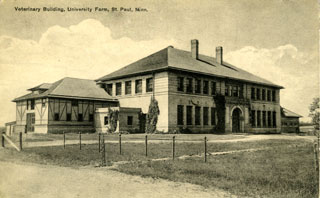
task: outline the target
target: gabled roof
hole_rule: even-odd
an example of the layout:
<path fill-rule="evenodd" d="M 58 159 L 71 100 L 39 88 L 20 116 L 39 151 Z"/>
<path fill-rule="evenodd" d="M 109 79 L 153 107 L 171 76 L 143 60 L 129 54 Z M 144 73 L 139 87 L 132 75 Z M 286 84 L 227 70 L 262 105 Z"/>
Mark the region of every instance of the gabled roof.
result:
<path fill-rule="evenodd" d="M 66 77 L 52 84 L 48 90 L 42 93 L 38 94 L 34 93 L 30 93 L 23 96 L 17 98 L 13 100 L 15 102 L 28 99 L 48 97 L 70 98 L 79 99 L 97 100 L 108 101 L 116 101 L 116 100 L 112 98 L 109 94 L 97 85 L 94 80 L 81 79 Z"/>
<path fill-rule="evenodd" d="M 291 111 L 285 108 L 281 107 L 282 113 L 285 117 L 298 117 L 296 118 L 302 117 L 302 116 Z"/>
<path fill-rule="evenodd" d="M 53 85 L 50 83 L 43 83 L 35 87 L 28 89 L 28 91 L 41 90 L 47 90 Z"/>
<path fill-rule="evenodd" d="M 253 83 L 271 86 L 279 88 L 284 88 L 269 81 L 248 72 L 232 65 L 224 61 L 223 60 L 223 64 L 217 63 L 215 58 L 199 54 L 199 59 L 192 58 L 191 52 L 173 48 L 174 47 L 170 46 L 124 67 L 114 72 L 104 76 L 95 81 L 99 82 L 116 79 L 153 72 L 165 70 L 176 70 L 189 72 L 206 75 L 226 78 L 240 80 Z"/>

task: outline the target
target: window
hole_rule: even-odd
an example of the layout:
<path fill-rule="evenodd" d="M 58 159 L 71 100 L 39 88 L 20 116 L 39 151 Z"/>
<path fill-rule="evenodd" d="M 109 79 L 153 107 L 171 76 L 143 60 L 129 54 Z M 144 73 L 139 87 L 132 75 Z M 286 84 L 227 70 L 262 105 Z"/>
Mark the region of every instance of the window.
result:
<path fill-rule="evenodd" d="M 201 93 L 201 80 L 198 80 L 198 78 L 195 82 L 195 93 Z"/>
<path fill-rule="evenodd" d="M 59 121 L 59 113 L 55 113 L 54 116 L 54 121 Z"/>
<path fill-rule="evenodd" d="M 272 101 L 275 102 L 276 100 L 276 94 L 275 90 L 272 90 Z"/>
<path fill-rule="evenodd" d="M 251 99 L 253 99 L 254 101 L 255 97 L 255 88 L 252 87 L 251 90 Z"/>
<path fill-rule="evenodd" d="M 83 121 L 83 114 L 80 114 L 79 112 L 78 117 L 78 121 L 81 122 Z"/>
<path fill-rule="evenodd" d="M 106 92 L 111 96 L 112 96 L 112 92 L 113 84 L 107 84 L 106 87 Z"/>
<path fill-rule="evenodd" d="M 76 100 L 72 100 L 71 103 L 72 106 L 78 106 L 78 101 Z"/>
<path fill-rule="evenodd" d="M 109 121 L 108 116 L 105 116 L 104 119 L 104 125 L 108 125 L 109 123 Z"/>
<path fill-rule="evenodd" d="M 216 109 L 212 107 L 211 110 L 211 125 L 216 125 Z"/>
<path fill-rule="evenodd" d="M 255 116 L 256 111 L 254 110 L 252 110 L 251 113 L 251 123 L 252 127 L 256 127 L 255 122 L 256 121 L 255 118 L 256 114 Z"/>
<path fill-rule="evenodd" d="M 197 106 L 195 108 L 195 125 L 200 125 L 200 115 L 201 117 L 200 112 L 201 107 Z"/>
<path fill-rule="evenodd" d="M 125 94 L 128 95 L 126 94 L 131 94 L 131 81 L 126 81 L 125 84 Z"/>
<path fill-rule="evenodd" d="M 208 94 L 209 90 L 209 82 L 207 81 L 203 81 L 203 94 Z"/>
<path fill-rule="evenodd" d="M 243 98 L 244 97 L 243 92 L 243 86 L 239 86 L 238 89 L 239 87 L 239 93 L 238 91 L 239 95 L 238 97 Z"/>
<path fill-rule="evenodd" d="M 180 91 L 184 91 L 184 78 L 182 77 L 178 77 L 178 85 L 177 90 Z"/>
<path fill-rule="evenodd" d="M 260 100 L 260 90 L 261 89 L 257 88 L 256 93 L 256 99 L 259 100 Z"/>
<path fill-rule="evenodd" d="M 234 97 L 238 97 L 239 96 L 238 91 L 239 90 L 238 86 L 233 86 L 232 89 L 232 96 Z"/>
<path fill-rule="evenodd" d="M 35 105 L 35 100 L 31 100 L 31 110 L 33 110 Z"/>
<path fill-rule="evenodd" d="M 34 108 L 35 101 L 33 100 L 27 100 L 27 110 L 33 110 Z"/>
<path fill-rule="evenodd" d="M 266 112 L 268 113 L 267 116 L 268 127 L 271 127 L 271 111 Z"/>
<path fill-rule="evenodd" d="M 118 83 L 116 83 L 116 95 L 121 95 L 122 89 L 122 85 L 121 87 L 122 83 L 120 82 Z"/>
<path fill-rule="evenodd" d="M 91 123 L 94 119 L 94 118 L 93 114 L 89 114 L 89 120 Z"/>
<path fill-rule="evenodd" d="M 261 127 L 261 111 L 257 111 L 257 127 Z"/>
<path fill-rule="evenodd" d="M 203 125 L 208 125 L 208 107 L 203 107 Z"/>
<path fill-rule="evenodd" d="M 213 82 L 212 80 L 211 85 L 211 93 L 212 95 L 216 95 L 216 82 Z"/>
<path fill-rule="evenodd" d="M 44 98 L 42 99 L 41 100 L 42 107 L 45 107 L 45 99 Z"/>
<path fill-rule="evenodd" d="M 127 119 L 127 125 L 131 126 L 132 124 L 133 126 L 133 116 L 128 116 Z"/>
<path fill-rule="evenodd" d="M 188 93 L 192 93 L 193 91 L 193 79 L 191 78 L 187 78 L 187 91 Z"/>
<path fill-rule="evenodd" d="M 267 101 L 271 101 L 271 91 L 269 90 L 267 90 Z"/>
<path fill-rule="evenodd" d="M 152 92 L 153 90 L 153 78 L 150 78 L 146 79 L 146 92 Z"/>
<path fill-rule="evenodd" d="M 277 120 L 276 119 L 276 112 L 273 112 L 273 127 L 276 127 Z"/>
<path fill-rule="evenodd" d="M 264 129 L 266 126 L 266 111 L 262 111 L 262 115 L 263 125 Z"/>
<path fill-rule="evenodd" d="M 182 105 L 178 105 L 177 108 L 177 124 L 179 125 L 183 125 L 184 124 L 183 121 L 183 110 L 184 106 Z"/>
<path fill-rule="evenodd" d="M 262 89 L 262 100 L 266 100 L 266 90 L 264 89 Z"/>
<path fill-rule="evenodd" d="M 187 125 L 192 125 L 192 106 L 187 106 L 187 113 L 186 111 L 187 115 Z"/>
<path fill-rule="evenodd" d="M 66 119 L 68 120 L 66 121 L 71 121 L 71 113 L 67 113 Z"/>
<path fill-rule="evenodd" d="M 140 80 L 136 80 L 135 83 L 135 93 L 142 93 L 142 79 L 138 79 Z"/>
<path fill-rule="evenodd" d="M 229 86 L 227 84 L 225 87 L 225 96 L 229 96 Z"/>

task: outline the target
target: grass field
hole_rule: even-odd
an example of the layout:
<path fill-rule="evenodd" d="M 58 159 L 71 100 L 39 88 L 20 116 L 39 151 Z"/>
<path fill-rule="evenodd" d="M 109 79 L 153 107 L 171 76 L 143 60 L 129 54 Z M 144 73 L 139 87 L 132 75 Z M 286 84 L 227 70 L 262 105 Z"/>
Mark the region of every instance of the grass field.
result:
<path fill-rule="evenodd" d="M 24 148 L 22 152 L 17 152 L 11 148 L 3 150 L 0 154 L 6 155 L 8 160 L 17 158 L 25 161 L 46 164 L 51 164 L 63 166 L 83 166 L 96 164 L 100 162 L 101 156 L 98 149 L 98 144 L 82 144 L 81 151 L 78 143 L 74 145 L 66 145 L 65 149 L 61 146 L 36 147 L 28 148 Z M 163 143 L 148 143 L 148 157 L 145 156 L 145 143 L 122 143 L 122 155 L 119 154 L 119 143 L 106 143 L 106 154 L 107 160 L 111 162 L 124 161 L 144 161 L 150 159 L 164 158 L 172 156 L 172 142 Z M 207 153 L 217 152 L 238 150 L 256 148 L 270 148 L 281 149 L 281 147 L 298 145 L 299 146 L 309 144 L 308 142 L 301 140 L 266 140 L 262 141 L 255 141 L 239 143 L 232 142 L 216 143 L 207 143 Z M 200 155 L 204 153 L 204 142 L 195 143 L 197 142 L 184 142 L 177 140 L 175 147 L 175 156 L 192 155 Z"/>
<path fill-rule="evenodd" d="M 106 156 L 109 166 L 112 162 L 123 161 L 127 161 L 127 163 L 118 165 L 115 170 L 130 174 L 156 178 L 162 178 L 174 181 L 186 182 L 201 185 L 207 188 L 216 187 L 223 189 L 237 195 L 255 197 L 315 197 L 316 193 L 317 179 L 313 160 L 314 158 L 312 145 L 310 141 L 302 140 L 267 140 L 244 142 L 207 143 L 208 149 L 208 153 L 226 151 L 239 150 L 253 148 L 268 148 L 268 150 L 213 156 L 208 155 L 208 162 L 204 164 L 203 159 L 204 145 L 202 141 L 198 143 L 185 141 L 183 142 L 178 139 L 176 145 L 176 156 L 189 155 L 197 155 L 202 154 L 202 158 L 196 157 L 188 158 L 184 160 L 151 161 L 150 159 L 164 158 L 172 156 L 172 143 L 148 143 L 148 157 L 145 156 L 145 144 L 141 143 L 123 143 L 122 148 L 123 154 L 119 156 L 119 145 L 116 143 L 106 143 Z M 0 150 L 0 159 L 8 161 L 15 161 L 72 167 L 89 166 L 95 166 L 100 164 L 101 158 L 97 144 L 91 144 L 87 145 L 82 145 L 82 150 L 79 150 L 79 145 L 67 145 L 65 149 L 61 146 L 24 148 L 22 152 L 17 152 L 11 148 Z M 155 135 L 154 138 L 168 138 L 168 136 Z M 144 135 L 137 137 L 132 137 L 131 141 L 136 138 L 143 139 Z M 195 139 L 203 140 L 199 134 Z M 180 140 L 186 139 L 190 136 L 180 137 Z M 107 136 L 113 138 L 117 139 L 117 136 Z M 231 137 L 224 137 L 229 140 Z"/>
<path fill-rule="evenodd" d="M 117 170 L 125 173 L 147 177 L 160 178 L 166 179 L 174 181 L 185 182 L 201 185 L 207 188 L 213 187 L 217 187 L 237 195 L 253 197 L 286 197 L 290 198 L 297 197 L 316 197 L 317 193 L 317 175 L 313 165 L 313 151 L 311 146 L 304 146 L 295 148 L 283 147 L 280 149 L 275 149 L 264 151 L 260 151 L 249 153 L 241 153 L 209 157 L 207 163 L 203 163 L 203 159 L 198 158 L 192 159 L 169 161 L 132 162 L 128 164 L 118 165 Z"/>

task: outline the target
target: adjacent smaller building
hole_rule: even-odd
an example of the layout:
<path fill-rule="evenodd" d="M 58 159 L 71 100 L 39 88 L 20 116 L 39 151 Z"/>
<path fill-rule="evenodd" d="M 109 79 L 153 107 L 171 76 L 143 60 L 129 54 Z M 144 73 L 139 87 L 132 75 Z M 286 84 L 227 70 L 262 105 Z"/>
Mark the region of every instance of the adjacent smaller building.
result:
<path fill-rule="evenodd" d="M 72 78 L 67 77 L 51 84 L 45 83 L 27 90 L 32 91 L 30 93 L 12 100 L 16 103 L 16 123 L 14 127 L 14 132 L 56 133 L 69 132 L 95 132 L 94 123 L 94 111 L 98 108 L 119 106 L 118 101 L 110 96 L 109 94 L 102 89 L 92 80 Z"/>
<path fill-rule="evenodd" d="M 111 108 L 100 108 L 95 110 L 95 126 L 96 132 L 104 133 L 108 133 L 110 129 L 110 110 L 114 111 L 113 112 L 117 111 L 117 121 L 117 127 L 115 132 L 123 132 L 136 133 L 140 133 L 144 132 L 145 125 L 144 127 L 144 125 L 145 121 L 141 120 L 145 117 L 142 113 L 141 108 L 133 108 L 117 107 L 113 107 Z"/>
<path fill-rule="evenodd" d="M 302 116 L 295 113 L 285 108 L 281 107 L 281 131 L 286 133 L 292 133 L 296 132 L 297 133 L 300 131 L 299 128 L 300 127 L 299 122 L 299 118 L 302 117 Z"/>

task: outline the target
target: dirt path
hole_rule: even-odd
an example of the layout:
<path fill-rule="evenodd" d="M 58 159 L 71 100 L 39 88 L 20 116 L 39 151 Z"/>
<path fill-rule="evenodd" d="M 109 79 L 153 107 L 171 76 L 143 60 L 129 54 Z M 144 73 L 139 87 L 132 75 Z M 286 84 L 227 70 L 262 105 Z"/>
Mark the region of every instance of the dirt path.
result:
<path fill-rule="evenodd" d="M 190 197 L 194 198 L 197 197 L 202 198 L 235 197 L 221 190 L 209 189 L 205 189 L 200 186 L 186 183 L 172 182 L 160 179 L 144 178 L 137 176 L 133 176 L 102 168 L 80 168 L 78 169 L 63 167 L 38 165 L 34 164 L 15 164 L 7 162 L 0 162 L 0 198 L 13 198 L 17 197 L 22 198 L 26 197 L 41 198 L 82 198 L 117 197 L 146 197 L 150 198 L 163 197 L 178 197 L 185 198 Z"/>

